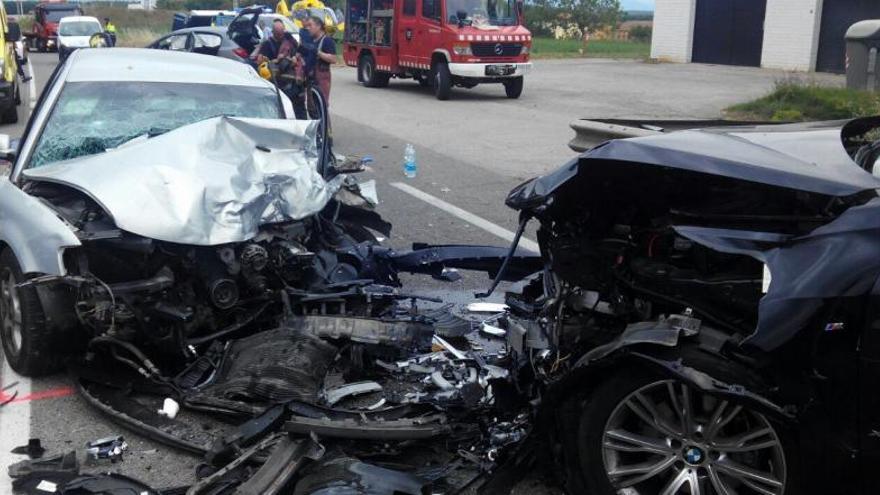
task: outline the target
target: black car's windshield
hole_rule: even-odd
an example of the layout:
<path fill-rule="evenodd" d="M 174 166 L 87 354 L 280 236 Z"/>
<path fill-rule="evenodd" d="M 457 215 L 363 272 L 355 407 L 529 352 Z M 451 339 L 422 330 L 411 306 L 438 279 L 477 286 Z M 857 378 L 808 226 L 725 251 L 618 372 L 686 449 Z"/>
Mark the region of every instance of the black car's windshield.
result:
<path fill-rule="evenodd" d="M 65 21 L 60 24 L 59 30 L 59 34 L 63 36 L 90 36 L 103 30 L 101 26 L 98 22 L 90 21 Z"/>
<path fill-rule="evenodd" d="M 465 25 L 472 25 L 476 27 L 485 26 L 510 26 L 516 23 L 513 6 L 513 0 L 446 0 L 446 6 L 448 22 L 452 24 L 459 22 L 459 14 L 464 15 L 461 19 Z"/>
<path fill-rule="evenodd" d="M 74 82 L 66 84 L 50 116 L 27 167 L 37 167 L 60 161 L 103 152 L 140 136 L 154 136 L 199 121 L 219 115 L 261 118 L 280 118 L 281 114 L 275 92 L 271 89 L 211 84 L 141 82 Z"/>

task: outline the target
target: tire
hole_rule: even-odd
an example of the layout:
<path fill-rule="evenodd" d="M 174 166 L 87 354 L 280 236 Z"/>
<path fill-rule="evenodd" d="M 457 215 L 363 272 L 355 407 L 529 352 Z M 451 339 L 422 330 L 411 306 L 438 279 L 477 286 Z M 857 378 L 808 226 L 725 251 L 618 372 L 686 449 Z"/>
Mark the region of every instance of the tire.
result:
<path fill-rule="evenodd" d="M 439 100 L 444 101 L 449 99 L 452 85 L 452 77 L 446 62 L 441 61 L 435 64 L 432 71 L 432 80 L 435 97 Z"/>
<path fill-rule="evenodd" d="M 567 445 L 575 450 L 566 452 L 568 492 L 573 493 L 588 493 L 592 495 L 611 495 L 624 492 L 634 495 L 663 493 L 665 489 L 677 486 L 671 493 L 679 494 L 689 493 L 691 482 L 711 486 L 715 493 L 725 493 L 712 484 L 716 483 L 739 490 L 728 493 L 750 494 L 758 492 L 743 484 L 729 468 L 734 462 L 766 473 L 767 479 L 782 482 L 781 487 L 769 481 L 761 481 L 760 486 L 780 495 L 796 494 L 795 449 L 788 433 L 757 411 L 745 406 L 738 410 L 730 403 L 705 395 L 681 382 L 629 367 L 625 373 L 619 373 L 601 384 L 586 398 L 585 405 L 569 431 L 576 432 L 576 439 Z M 716 440 L 729 440 L 758 431 L 767 432 L 752 441 L 773 445 L 759 446 L 746 453 L 727 451 Z M 683 410 L 685 392 L 690 397 L 692 434 L 684 435 L 686 421 L 672 411 Z M 713 431 L 711 418 L 719 411 L 720 418 L 733 411 L 731 419 Z M 638 464 L 657 468 L 656 474 L 641 480 L 648 472 L 626 472 Z M 650 420 L 658 417 L 662 420 L 649 423 L 634 412 L 633 405 Z M 681 407 L 668 407 L 672 402 L 671 386 Z M 656 416 L 649 413 L 643 399 L 653 406 Z M 610 470 L 622 473 L 612 480 Z M 663 434 L 662 429 L 674 430 L 671 435 Z"/>
<path fill-rule="evenodd" d="M 375 60 L 371 54 L 366 54 L 361 57 L 359 64 L 359 76 L 364 86 L 367 87 L 376 88 L 387 87 L 390 78 L 389 74 L 379 72 L 376 67 Z"/>
<path fill-rule="evenodd" d="M 62 365 L 59 350 L 61 342 L 56 342 L 57 336 L 52 333 L 35 287 L 15 287 L 25 280 L 16 257 L 10 249 L 6 248 L 0 254 L 0 338 L 5 356 L 12 369 L 21 375 L 34 377 L 50 374 L 59 370 Z"/>
<path fill-rule="evenodd" d="M 518 99 L 523 91 L 524 78 L 521 76 L 512 79 L 503 83 L 504 85 L 506 96 L 511 99 Z"/>

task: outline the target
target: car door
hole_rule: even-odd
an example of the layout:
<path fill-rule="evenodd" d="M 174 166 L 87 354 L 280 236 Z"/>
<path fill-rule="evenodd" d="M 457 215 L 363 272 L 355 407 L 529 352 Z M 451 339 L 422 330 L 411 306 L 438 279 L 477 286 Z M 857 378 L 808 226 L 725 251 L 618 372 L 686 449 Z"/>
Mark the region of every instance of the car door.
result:
<path fill-rule="evenodd" d="M 867 301 L 867 313 L 863 337 L 860 343 L 860 363 L 858 388 L 860 395 L 860 415 L 861 419 L 858 432 L 860 457 L 861 487 L 863 493 L 874 493 L 880 484 L 880 471 L 876 468 L 880 460 L 880 279 L 875 284 Z"/>
<path fill-rule="evenodd" d="M 442 0 L 421 0 L 421 8 L 419 20 L 420 29 L 418 31 L 418 61 L 425 68 L 429 68 L 433 51 L 436 47 L 437 39 L 440 35 L 442 11 Z"/>
<path fill-rule="evenodd" d="M 414 67 L 419 63 L 417 51 L 416 34 L 419 25 L 418 14 L 418 4 L 420 0 L 403 0 L 401 15 L 397 22 L 398 26 L 398 31 L 397 40 L 399 64 L 404 67 Z"/>
<path fill-rule="evenodd" d="M 262 11 L 258 8 L 248 8 L 241 11 L 236 18 L 231 21 L 227 29 L 227 33 L 230 39 L 250 53 L 254 50 L 261 41 L 261 33 L 258 25 L 259 15 Z"/>

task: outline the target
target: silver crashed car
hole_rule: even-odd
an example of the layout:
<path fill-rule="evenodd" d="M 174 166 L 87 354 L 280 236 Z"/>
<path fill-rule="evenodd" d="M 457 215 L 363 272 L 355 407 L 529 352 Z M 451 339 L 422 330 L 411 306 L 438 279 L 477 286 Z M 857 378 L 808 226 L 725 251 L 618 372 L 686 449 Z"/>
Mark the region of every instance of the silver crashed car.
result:
<path fill-rule="evenodd" d="M 144 298 L 158 287 L 168 289 L 172 276 L 166 266 L 135 265 L 153 249 L 170 250 L 179 245 L 208 246 L 241 241 L 253 236 L 261 224 L 300 218 L 323 206 L 332 189 L 317 171 L 317 122 L 292 120 L 291 102 L 246 65 L 219 58 L 142 49 L 77 50 L 52 76 L 15 151 L 8 157 L 13 163 L 10 175 L 0 179 L 0 336 L 6 357 L 14 370 L 27 375 L 45 374 L 59 368 L 59 354 L 76 347 L 76 334 L 86 326 L 101 325 L 102 315 L 108 315 L 111 333 L 119 331 L 126 317 L 151 318 L 121 309 L 123 299 Z M 235 307 L 236 289 L 212 278 L 207 289 L 219 306 Z M 88 280 L 107 287 L 112 306 L 84 303 L 88 285 Z M 120 251 L 94 251 L 98 245 L 121 246 Z M 168 243 L 144 250 L 151 239 Z M 197 305 L 181 303 L 174 307 L 193 309 Z M 204 316 L 176 315 L 185 320 Z"/>

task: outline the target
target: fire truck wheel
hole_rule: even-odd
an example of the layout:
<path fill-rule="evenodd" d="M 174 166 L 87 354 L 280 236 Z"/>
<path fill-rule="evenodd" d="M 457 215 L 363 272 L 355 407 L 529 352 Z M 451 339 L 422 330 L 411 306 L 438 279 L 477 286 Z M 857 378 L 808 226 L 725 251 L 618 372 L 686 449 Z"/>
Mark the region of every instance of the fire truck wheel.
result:
<path fill-rule="evenodd" d="M 523 88 L 523 77 L 521 76 L 512 79 L 508 81 L 504 82 L 505 92 L 508 98 L 515 99 L 519 98 L 522 92 Z"/>
<path fill-rule="evenodd" d="M 375 60 L 372 55 L 368 54 L 362 56 L 359 63 L 359 70 L 360 78 L 364 86 L 376 88 L 387 86 L 390 78 L 389 74 L 379 72 L 376 68 Z"/>
<path fill-rule="evenodd" d="M 435 95 L 438 100 L 448 100 L 450 96 L 452 83 L 450 71 L 446 62 L 437 62 L 433 68 L 433 86 Z"/>

